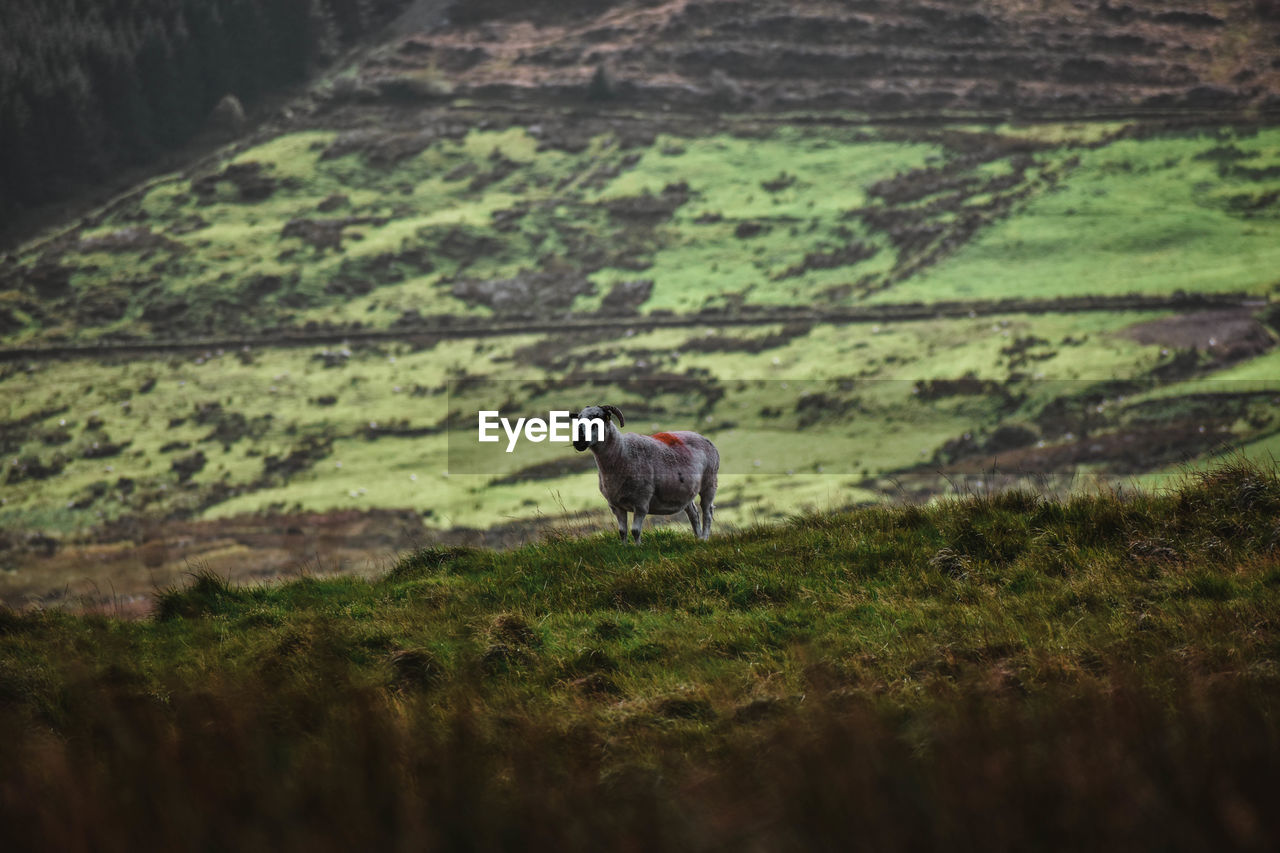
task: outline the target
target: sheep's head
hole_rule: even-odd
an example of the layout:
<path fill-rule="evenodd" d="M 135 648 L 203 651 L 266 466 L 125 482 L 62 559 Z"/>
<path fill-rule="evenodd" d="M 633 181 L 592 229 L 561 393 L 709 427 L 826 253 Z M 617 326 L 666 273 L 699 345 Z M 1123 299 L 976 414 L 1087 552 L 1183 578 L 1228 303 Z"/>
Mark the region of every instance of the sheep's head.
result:
<path fill-rule="evenodd" d="M 571 418 L 572 422 L 597 420 L 605 424 L 609 423 L 612 417 L 616 417 L 619 426 L 625 425 L 625 420 L 621 411 L 615 406 L 603 405 L 585 407 Z M 573 445 L 576 450 L 581 452 L 603 443 L 607 434 L 601 434 L 588 428 L 586 423 L 580 427 L 575 427 Z"/>

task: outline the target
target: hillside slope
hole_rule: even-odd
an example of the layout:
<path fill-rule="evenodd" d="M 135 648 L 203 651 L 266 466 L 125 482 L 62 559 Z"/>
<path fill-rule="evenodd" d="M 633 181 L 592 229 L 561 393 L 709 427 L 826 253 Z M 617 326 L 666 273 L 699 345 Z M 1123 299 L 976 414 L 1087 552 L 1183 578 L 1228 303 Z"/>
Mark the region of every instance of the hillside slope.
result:
<path fill-rule="evenodd" d="M 1184 481 L 1175 492 L 1083 495 L 1060 503 L 1019 492 L 912 507 L 810 515 L 701 542 L 659 532 L 639 548 L 598 537 L 556 537 L 513 551 L 425 548 L 373 581 L 344 578 L 241 588 L 206 573 L 185 589 L 162 593 L 153 622 L 0 610 L 0 721 L 13 736 L 0 741 L 0 832 L 29 849 L 62 849 L 77 837 L 107 838 L 122 849 L 168 849 L 197 837 L 226 848 L 319 849 L 416 844 L 496 848 L 809 849 L 875 839 L 876 849 L 1062 849 L 1122 845 L 1131 849 L 1269 849 L 1280 837 L 1270 798 L 1279 774 L 1280 484 L 1274 471 L 1239 464 Z"/>
<path fill-rule="evenodd" d="M 608 400 L 640 431 L 697 427 L 715 439 L 724 457 L 720 520 L 735 527 L 792 513 L 1019 483 L 1058 493 L 1131 479 L 1154 484 L 1234 447 L 1261 459 L 1280 448 L 1275 308 L 1280 262 L 1280 133 L 1272 122 L 1274 11 L 1269 3 L 1223 3 L 1208 11 L 1142 4 L 1034 4 L 484 3 L 456 4 L 446 25 L 403 35 L 323 80 L 254 133 L 181 171 L 162 175 L 0 259 L 0 563 L 0 599 L 18 604 L 129 596 L 137 607 L 196 562 L 238 578 L 299 569 L 374 571 L 390 551 L 427 541 L 522 543 L 548 523 L 609 526 L 587 457 L 544 445 L 486 458 L 474 438 L 474 411 L 499 405 L 526 415 Z"/>
<path fill-rule="evenodd" d="M 577 97 L 603 67 L 595 94 L 649 107 L 855 110 L 863 113 L 936 116 L 948 112 L 1029 117 L 1078 117 L 1139 113 L 1229 112 L 1247 106 L 1274 113 L 1280 106 L 1280 67 L 1274 62 L 1280 10 L 1271 0 L 1231 0 L 1206 7 L 1197 3 L 982 0 L 978 2 L 737 2 L 733 0 L 642 0 L 638 2 L 525 3 L 518 0 L 479 0 L 454 5 L 448 30 L 413 37 L 367 65 L 368 83 L 390 89 L 417 70 L 437 69 L 448 74 L 455 94 L 481 98 Z"/>

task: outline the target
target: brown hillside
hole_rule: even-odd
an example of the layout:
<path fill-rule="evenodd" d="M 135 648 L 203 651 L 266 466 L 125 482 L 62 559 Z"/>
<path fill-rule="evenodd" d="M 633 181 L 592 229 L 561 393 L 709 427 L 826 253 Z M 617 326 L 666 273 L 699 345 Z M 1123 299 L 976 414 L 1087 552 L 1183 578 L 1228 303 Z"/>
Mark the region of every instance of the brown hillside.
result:
<path fill-rule="evenodd" d="M 1076 0 L 986 0 L 982 2 L 888 2 L 884 0 L 749 2 L 738 0 L 638 0 L 609 3 L 529 3 L 522 0 L 483 0 L 455 5 L 449 22 L 431 32 L 413 35 L 366 66 L 365 82 L 385 85 L 409 71 L 426 68 L 450 80 L 455 96 L 512 99 L 536 95 L 581 99 L 602 66 L 593 94 L 638 104 L 763 109 L 846 109 L 878 113 L 1007 111 L 1024 116 L 1252 109 L 1280 110 L 1280 4 L 1274 0 L 1229 0 L 1213 4 Z"/>

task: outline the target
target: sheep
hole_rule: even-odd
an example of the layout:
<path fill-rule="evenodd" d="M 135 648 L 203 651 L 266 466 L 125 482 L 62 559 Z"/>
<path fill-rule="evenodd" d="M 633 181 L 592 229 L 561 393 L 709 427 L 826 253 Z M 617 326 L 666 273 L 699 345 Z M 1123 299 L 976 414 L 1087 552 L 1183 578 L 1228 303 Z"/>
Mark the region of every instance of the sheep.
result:
<path fill-rule="evenodd" d="M 685 511 L 696 537 L 705 541 L 710 535 L 719 468 L 719 454 L 713 443 L 698 433 L 687 431 L 661 432 L 651 436 L 621 432 L 617 427 L 626 425 L 623 414 L 616 406 L 602 405 L 585 407 L 573 417 L 574 421 L 604 421 L 603 438 L 585 424 L 573 426 L 573 446 L 579 452 L 590 449 L 596 458 L 600 490 L 617 519 L 620 539 L 627 542 L 627 513 L 634 512 L 631 530 L 635 543 L 640 544 L 644 519 L 648 514 L 669 515 Z M 694 506 L 694 498 L 700 498 L 701 520 Z"/>

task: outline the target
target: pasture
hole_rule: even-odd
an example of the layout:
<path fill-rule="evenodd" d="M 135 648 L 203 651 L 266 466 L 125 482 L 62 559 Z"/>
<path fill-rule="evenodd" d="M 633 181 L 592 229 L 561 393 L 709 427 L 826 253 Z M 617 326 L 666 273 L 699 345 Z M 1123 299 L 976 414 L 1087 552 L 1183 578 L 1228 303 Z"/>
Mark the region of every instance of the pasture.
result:
<path fill-rule="evenodd" d="M 923 500 L 977 483 L 1029 483 L 1056 493 L 1119 481 L 1159 486 L 1186 463 L 1236 448 L 1262 459 L 1275 449 L 1274 316 L 1265 310 L 1278 281 L 1280 132 L 1242 127 L 1168 130 L 1122 123 L 909 127 L 721 121 L 701 132 L 673 117 L 657 127 L 630 122 L 554 123 L 286 133 L 152 182 L 66 230 L 37 240 L 5 262 L 4 343 L 13 352 L 0 370 L 6 479 L 0 521 L 9 533 L 0 590 L 8 602 L 146 595 L 199 563 L 234 578 L 299 567 L 298 557 L 266 556 L 254 516 L 399 518 L 394 535 L 372 538 L 327 561 L 320 553 L 311 569 L 374 572 L 415 541 L 523 542 L 547 523 L 609 524 L 586 460 L 559 446 L 479 461 L 467 447 L 467 405 L 527 413 L 607 401 L 623 407 L 638 429 L 698 428 L 715 438 L 727 458 L 719 518 L 731 526 L 889 499 Z M 164 544 L 166 523 L 194 524 Z M 126 555 L 150 543 L 146 565 Z M 841 311 L 881 311 L 856 322 Z M 103 567 L 87 587 L 86 561 Z"/>

